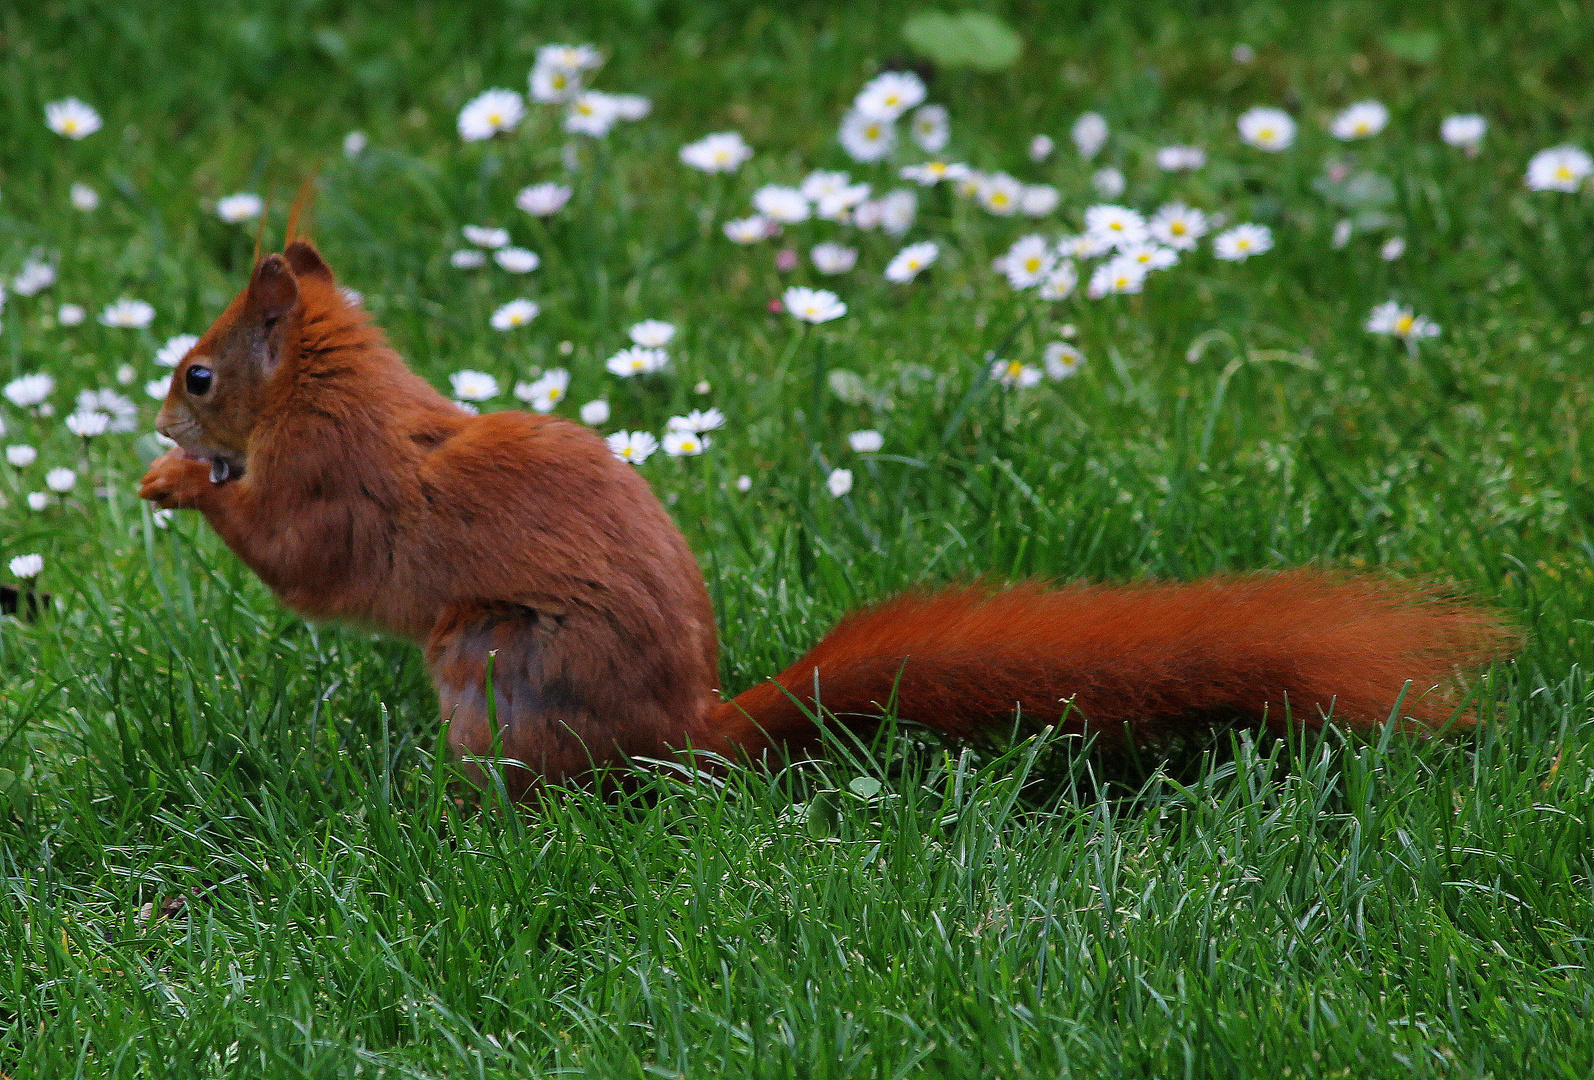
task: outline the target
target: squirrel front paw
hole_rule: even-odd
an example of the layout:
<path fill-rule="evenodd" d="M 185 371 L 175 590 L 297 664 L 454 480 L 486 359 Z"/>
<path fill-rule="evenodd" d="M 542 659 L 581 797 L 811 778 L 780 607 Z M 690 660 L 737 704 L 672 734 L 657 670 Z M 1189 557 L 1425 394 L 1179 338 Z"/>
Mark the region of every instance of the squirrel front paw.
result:
<path fill-rule="evenodd" d="M 141 482 L 139 496 L 164 509 L 195 508 L 206 493 L 212 489 L 210 463 L 193 457 L 178 448 L 169 451 L 153 462 Z"/>

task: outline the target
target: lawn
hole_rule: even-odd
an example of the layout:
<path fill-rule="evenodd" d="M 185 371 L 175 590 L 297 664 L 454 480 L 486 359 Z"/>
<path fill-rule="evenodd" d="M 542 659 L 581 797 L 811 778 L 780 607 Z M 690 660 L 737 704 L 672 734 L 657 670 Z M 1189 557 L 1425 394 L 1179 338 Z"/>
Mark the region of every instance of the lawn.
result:
<path fill-rule="evenodd" d="M 21 601 L 0 634 L 0 1072 L 9 1077 L 762 1076 L 1586 1078 L 1594 1057 L 1594 693 L 1587 676 L 1594 594 L 1590 349 L 1594 212 L 1586 156 L 1538 157 L 1554 147 L 1594 148 L 1593 22 L 1572 2 L 995 4 L 992 23 L 904 27 L 920 6 L 707 4 L 651 0 L 445 5 L 51 2 L 0 10 L 0 276 L 8 291 L 0 317 L 0 579 Z M 1434 738 L 1204 731 L 1164 752 L 1108 760 L 1044 730 L 960 748 L 905 728 L 781 769 L 736 771 L 717 784 L 649 774 L 626 797 L 575 788 L 521 812 L 467 802 L 437 744 L 436 699 L 412 647 L 290 615 L 192 513 L 154 514 L 137 500 L 170 340 L 203 332 L 247 278 L 264 201 L 264 250 L 279 246 L 295 191 L 315 177 L 309 233 L 419 374 L 483 409 L 541 407 L 664 441 L 670 418 L 716 409 L 725 421 L 636 461 L 697 551 L 720 620 L 723 686 L 738 692 L 788 665 L 842 613 L 911 585 L 971 578 L 1123 581 L 1309 565 L 1433 582 L 1495 608 L 1521 636 L 1517 657 L 1475 677 L 1476 729 Z M 895 147 L 843 145 L 837 131 L 875 75 L 913 69 L 947 117 L 946 145 L 934 153 L 936 114 L 903 113 Z M 590 43 L 600 64 L 580 72 L 599 113 L 534 99 L 539 49 Z M 734 131 L 752 154 L 723 172 L 684 146 Z M 631 328 L 650 319 L 673 325 L 664 364 L 631 353 Z M 831 290 L 845 313 L 806 323 L 793 287 Z M 1093 248 L 1106 214 L 1158 243 Z M 925 185 L 900 172 L 936 158 L 979 173 Z M 1166 230 L 1175 204 L 1200 213 L 1192 244 Z"/>

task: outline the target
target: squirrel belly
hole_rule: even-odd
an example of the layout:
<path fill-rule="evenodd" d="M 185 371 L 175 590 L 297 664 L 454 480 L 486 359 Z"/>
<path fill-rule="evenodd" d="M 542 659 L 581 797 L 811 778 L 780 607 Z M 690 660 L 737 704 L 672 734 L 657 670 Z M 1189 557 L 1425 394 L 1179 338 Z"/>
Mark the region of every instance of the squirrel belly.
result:
<path fill-rule="evenodd" d="M 1118 587 L 973 586 L 904 596 L 846 618 L 793 668 L 727 702 L 719 698 L 714 618 L 702 574 L 684 538 L 641 476 L 590 429 L 561 419 L 511 411 L 472 417 L 409 371 L 307 242 L 259 261 L 249 284 L 178 365 L 158 424 L 180 447 L 152 464 L 139 493 L 161 506 L 194 508 L 285 603 L 307 616 L 377 627 L 421 644 L 454 752 L 521 763 L 503 774 L 510 793 L 629 759 L 707 750 L 733 759 L 816 744 L 818 708 L 849 724 L 872 724 L 886 711 L 963 739 L 1023 716 L 1097 733 L 1106 742 L 1178 730 L 1219 713 L 1271 724 L 1380 723 L 1400 701 L 1403 715 L 1429 725 L 1449 718 L 1456 676 L 1508 651 L 1511 638 L 1486 611 L 1390 580 L 1303 571 Z"/>

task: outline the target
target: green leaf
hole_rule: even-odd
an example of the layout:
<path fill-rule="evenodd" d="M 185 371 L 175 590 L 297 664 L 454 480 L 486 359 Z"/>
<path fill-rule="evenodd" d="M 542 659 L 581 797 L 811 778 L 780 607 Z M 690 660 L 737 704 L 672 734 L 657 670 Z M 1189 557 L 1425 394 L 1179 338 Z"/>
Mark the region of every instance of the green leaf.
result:
<path fill-rule="evenodd" d="M 969 67 L 983 71 L 997 71 L 1013 66 L 1022 50 L 1022 41 L 1016 33 L 997 17 L 981 12 L 965 12 L 955 15 L 927 12 L 910 17 L 904 25 L 904 36 L 913 48 L 945 67 Z"/>
<path fill-rule="evenodd" d="M 858 776 L 848 783 L 848 787 L 854 794 L 863 799 L 872 799 L 879 795 L 883 786 L 878 779 L 868 776 Z"/>

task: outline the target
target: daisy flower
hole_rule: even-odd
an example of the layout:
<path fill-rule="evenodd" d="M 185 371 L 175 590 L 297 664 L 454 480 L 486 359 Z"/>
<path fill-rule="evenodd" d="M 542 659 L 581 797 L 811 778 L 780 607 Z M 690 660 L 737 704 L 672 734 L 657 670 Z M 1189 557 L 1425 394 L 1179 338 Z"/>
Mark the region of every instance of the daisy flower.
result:
<path fill-rule="evenodd" d="M 1273 245 L 1272 232 L 1264 225 L 1245 223 L 1236 226 L 1216 236 L 1213 242 L 1214 253 L 1217 258 L 1228 261 L 1242 261 L 1252 256 L 1269 250 Z"/>
<path fill-rule="evenodd" d="M 1028 148 L 1028 153 L 1031 160 L 1037 162 L 1043 161 L 1050 157 L 1056 147 L 1054 141 L 1050 136 L 1043 134 L 1037 134 L 1032 139 Z"/>
<path fill-rule="evenodd" d="M 888 235 L 901 236 L 906 233 L 913 223 L 917 209 L 917 198 L 912 191 L 904 189 L 895 189 L 875 202 L 879 217 L 879 225 Z"/>
<path fill-rule="evenodd" d="M 667 422 L 667 430 L 691 432 L 699 434 L 721 428 L 726 422 L 725 416 L 716 407 L 705 410 L 693 410 L 684 416 L 672 416 Z"/>
<path fill-rule="evenodd" d="M 104 413 L 96 411 L 78 411 L 67 416 L 65 422 L 66 427 L 73 434 L 86 439 L 103 434 L 108 430 L 111 418 Z"/>
<path fill-rule="evenodd" d="M 896 130 L 890 121 L 869 117 L 855 110 L 850 112 L 843 118 L 838 134 L 838 138 L 844 150 L 855 160 L 861 162 L 875 162 L 888 157 L 895 147 L 897 139 Z"/>
<path fill-rule="evenodd" d="M 144 388 L 148 397 L 161 402 L 169 395 L 171 384 L 171 378 L 157 378 L 146 383 Z"/>
<path fill-rule="evenodd" d="M 848 214 L 869 197 L 871 186 L 867 183 L 857 183 L 825 195 L 819 200 L 815 210 L 815 216 L 823 220 L 845 221 Z"/>
<path fill-rule="evenodd" d="M 1047 345 L 1044 352 L 1045 373 L 1054 380 L 1061 380 L 1077 374 L 1084 361 L 1083 354 L 1075 347 L 1065 342 L 1055 341 Z"/>
<path fill-rule="evenodd" d="M 506 246 L 510 241 L 510 236 L 506 228 L 488 227 L 467 224 L 461 228 L 461 232 L 467 242 L 483 248 L 494 249 Z"/>
<path fill-rule="evenodd" d="M 72 490 L 76 483 L 77 475 L 73 469 L 58 466 L 47 473 L 45 479 L 46 486 L 52 491 L 58 494 L 64 494 Z"/>
<path fill-rule="evenodd" d="M 1578 147 L 1570 145 L 1559 145 L 1541 151 L 1534 155 L 1528 165 L 1525 182 L 1530 189 L 1575 192 L 1594 171 L 1594 161 L 1587 152 Z"/>
<path fill-rule="evenodd" d="M 539 63 L 534 65 L 528 77 L 528 89 L 533 100 L 540 103 L 551 104 L 567 101 L 580 90 L 582 79 L 581 71 L 557 65 Z"/>
<path fill-rule="evenodd" d="M 622 350 L 606 361 L 606 368 L 612 373 L 623 378 L 654 373 L 664 368 L 668 361 L 668 354 L 661 348 L 647 348 L 639 346 L 634 346 Z"/>
<path fill-rule="evenodd" d="M 513 246 L 506 246 L 493 251 L 493 259 L 503 269 L 512 273 L 527 273 L 536 269 L 540 264 L 540 257 L 530 250 Z"/>
<path fill-rule="evenodd" d="M 1119 255 L 1096 268 L 1087 286 L 1087 296 L 1095 300 L 1111 294 L 1133 294 L 1141 291 L 1149 270 L 1142 264 L 1123 255 Z"/>
<path fill-rule="evenodd" d="M 693 456 L 703 453 L 711 444 L 711 440 L 696 432 L 688 430 L 673 429 L 666 432 L 662 440 L 662 447 L 666 454 L 672 457 Z"/>
<path fill-rule="evenodd" d="M 539 46 L 535 62 L 537 66 L 552 67 L 574 72 L 590 71 L 602 65 L 602 57 L 597 48 L 590 44 L 575 45 L 559 44 Z"/>
<path fill-rule="evenodd" d="M 69 200 L 74 208 L 83 212 L 91 212 L 98 207 L 100 200 L 98 193 L 86 184 L 75 183 L 70 187 Z"/>
<path fill-rule="evenodd" d="M 858 250 L 837 243 L 827 242 L 815 246 L 810 253 L 813 264 L 818 272 L 828 275 L 833 275 L 848 272 L 855 266 L 858 256 Z"/>
<path fill-rule="evenodd" d="M 1366 330 L 1372 333 L 1395 336 L 1410 341 L 1433 337 L 1440 333 L 1440 327 L 1428 319 L 1414 315 L 1413 311 L 1392 300 L 1374 307 L 1365 324 Z"/>
<path fill-rule="evenodd" d="M 6 455 L 8 463 L 14 467 L 21 469 L 30 466 L 37 458 L 37 449 L 30 445 L 20 444 L 7 446 Z"/>
<path fill-rule="evenodd" d="M 1016 289 L 1027 289 L 1040 284 L 1056 262 L 1053 252 L 1045 238 L 1038 234 L 1031 234 L 1017 239 L 1000 261 L 999 271 L 1004 274 L 1012 287 Z"/>
<path fill-rule="evenodd" d="M 503 332 L 526 325 L 536 318 L 540 311 L 539 305 L 530 299 L 518 298 L 504 304 L 494 311 L 490 319 L 490 324 L 493 329 Z"/>
<path fill-rule="evenodd" d="M 1109 235 L 1088 232 L 1074 236 L 1065 236 L 1059 239 L 1056 247 L 1059 255 L 1064 258 L 1073 259 L 1089 259 L 1103 255 L 1112 250 L 1115 245 L 1115 238 Z"/>
<path fill-rule="evenodd" d="M 968 177 L 971 171 L 967 164 L 943 162 L 937 159 L 916 165 L 902 167 L 898 174 L 904 179 L 911 180 L 924 186 L 931 186 L 943 180 L 956 180 Z"/>
<path fill-rule="evenodd" d="M 42 571 L 44 564 L 43 556 L 39 554 L 25 554 L 13 557 L 9 562 L 8 566 L 12 575 L 20 579 L 31 579 L 37 577 Z"/>
<path fill-rule="evenodd" d="M 1277 108 L 1258 106 L 1248 110 L 1238 118 L 1237 126 L 1242 141 L 1256 148 L 1271 152 L 1283 151 L 1294 143 L 1296 124 L 1289 114 Z"/>
<path fill-rule="evenodd" d="M 74 97 L 45 104 L 46 125 L 55 133 L 78 141 L 102 128 L 102 119 L 95 109 Z"/>
<path fill-rule="evenodd" d="M 622 461 L 635 465 L 641 464 L 658 449 L 658 440 L 650 433 L 643 431 L 630 432 L 622 430 L 607 436 L 605 441 L 616 458 Z"/>
<path fill-rule="evenodd" d="M 1375 100 L 1367 100 L 1350 105 L 1336 116 L 1330 126 L 1331 135 L 1343 141 L 1347 141 L 1375 136 L 1385 128 L 1389 119 L 1389 112 L 1386 106 Z"/>
<path fill-rule="evenodd" d="M 1091 176 L 1091 185 L 1096 192 L 1104 198 L 1116 198 L 1122 195 L 1126 187 L 1126 180 L 1124 174 L 1116 168 L 1109 167 L 1099 170 Z"/>
<path fill-rule="evenodd" d="M 452 253 L 449 260 L 452 267 L 459 269 L 476 269 L 485 265 L 487 261 L 487 252 L 476 249 L 460 249 Z"/>
<path fill-rule="evenodd" d="M 570 372 L 563 368 L 550 370 L 531 383 L 517 382 L 513 391 L 515 397 L 528 404 L 538 413 L 549 413 L 565 397 L 570 379 Z"/>
<path fill-rule="evenodd" d="M 832 497 L 839 498 L 849 493 L 853 486 L 853 473 L 850 469 L 836 468 L 831 471 L 827 477 L 826 485 Z"/>
<path fill-rule="evenodd" d="M 889 263 L 884 273 L 886 280 L 896 283 L 903 283 L 911 281 L 921 272 L 935 261 L 939 253 L 939 246 L 932 241 L 924 241 L 904 247 Z"/>
<path fill-rule="evenodd" d="M 893 122 L 909 109 L 921 104 L 927 95 L 922 79 L 912 72 L 887 71 L 870 80 L 859 92 L 854 101 L 854 111 L 871 120 Z"/>
<path fill-rule="evenodd" d="M 48 263 L 31 259 L 24 263 L 19 272 L 12 282 L 12 288 L 20 296 L 32 296 L 53 284 L 56 280 L 57 274 L 55 267 Z"/>
<path fill-rule="evenodd" d="M 1169 268 L 1178 261 L 1178 255 L 1173 249 L 1152 243 L 1142 243 L 1125 247 L 1122 251 L 1121 257 L 1140 264 L 1149 271 Z"/>
<path fill-rule="evenodd" d="M 910 130 L 915 143 L 927 153 L 939 153 L 950 142 L 949 115 L 946 109 L 939 105 L 926 105 L 916 110 L 910 122 Z"/>
<path fill-rule="evenodd" d="M 525 115 L 525 105 L 521 94 L 511 90 L 497 88 L 484 91 L 465 105 L 459 114 L 457 126 L 460 137 L 466 142 L 487 140 L 497 133 L 511 131 L 518 125 Z"/>
<path fill-rule="evenodd" d="M 487 373 L 471 370 L 462 370 L 449 375 L 454 396 L 457 400 L 475 402 L 490 400 L 499 394 L 500 388 L 497 379 Z"/>
<path fill-rule="evenodd" d="M 580 417 L 582 422 L 590 426 L 597 426 L 607 422 L 610 416 L 610 407 L 607 401 L 602 399 L 586 402 L 580 409 Z"/>
<path fill-rule="evenodd" d="M 651 100 L 641 95 L 633 94 L 608 95 L 609 102 L 621 120 L 634 121 L 642 119 L 649 115 L 651 111 Z"/>
<path fill-rule="evenodd" d="M 1393 261 L 1399 258 L 1406 252 L 1406 240 L 1399 235 L 1388 239 L 1380 248 L 1379 254 L 1381 259 L 1385 261 Z"/>
<path fill-rule="evenodd" d="M 635 344 L 647 348 L 661 348 L 668 345 L 675 335 L 676 326 L 662 320 L 650 319 L 636 323 L 628 329 L 628 335 Z"/>
<path fill-rule="evenodd" d="M 48 506 L 48 496 L 42 492 L 30 492 L 27 496 L 26 500 L 29 508 L 34 511 L 42 511 Z"/>
<path fill-rule="evenodd" d="M 814 170 L 805 177 L 799 188 L 800 194 L 806 199 L 816 203 L 825 197 L 843 191 L 851 185 L 851 176 L 844 171 L 824 170 Z"/>
<path fill-rule="evenodd" d="M 1041 282 L 1037 292 L 1041 299 L 1049 301 L 1061 300 L 1072 294 L 1077 285 L 1078 276 L 1075 264 L 1070 261 L 1061 261 L 1050 270 Z"/>
<path fill-rule="evenodd" d="M 145 301 L 133 299 L 122 299 L 111 304 L 104 308 L 98 318 L 100 323 L 108 327 L 139 329 L 149 326 L 154 316 L 154 307 Z"/>
<path fill-rule="evenodd" d="M 226 223 L 236 223 L 257 218 L 264 211 L 264 201 L 258 194 L 247 192 L 240 192 L 217 200 L 215 210 L 218 216 Z"/>
<path fill-rule="evenodd" d="M 1087 208 L 1084 217 L 1087 233 L 1111 242 L 1112 246 L 1121 249 L 1142 243 L 1148 235 L 1148 228 L 1144 218 L 1138 212 L 1122 206 L 1109 204 L 1098 204 Z"/>
<path fill-rule="evenodd" d="M 847 438 L 850 447 L 854 452 L 863 453 L 871 453 L 878 452 L 883 446 L 883 436 L 878 430 L 866 429 L 850 433 Z"/>
<path fill-rule="evenodd" d="M 1026 216 L 1039 217 L 1051 214 L 1060 203 L 1060 193 L 1053 185 L 1024 185 L 1019 198 L 1019 211 Z"/>
<path fill-rule="evenodd" d="M 781 299 L 785 310 L 801 321 L 817 324 L 833 320 L 846 314 L 848 306 L 831 291 L 794 286 L 785 290 Z"/>
<path fill-rule="evenodd" d="M 1348 244 L 1353 232 L 1353 222 L 1349 219 L 1340 219 L 1335 225 L 1331 238 L 1331 246 L 1335 249 L 1342 249 Z"/>
<path fill-rule="evenodd" d="M 730 220 L 724 223 L 723 230 L 727 238 L 738 244 L 749 244 L 761 241 L 771 236 L 775 228 L 772 222 L 760 215 L 754 215 L 744 218 Z"/>
<path fill-rule="evenodd" d="M 1109 133 L 1107 122 L 1099 113 L 1087 112 L 1079 117 L 1072 126 L 1070 136 L 1081 156 L 1088 160 L 1095 157 L 1107 140 Z"/>
<path fill-rule="evenodd" d="M 620 118 L 619 110 L 610 95 L 595 91 L 588 91 L 578 94 L 571 103 L 563 124 L 564 131 L 598 137 L 605 135 Z"/>
<path fill-rule="evenodd" d="M 1156 162 L 1159 168 L 1166 172 L 1191 171 L 1204 167 L 1207 160 L 1206 152 L 1200 146 L 1186 145 L 1171 145 L 1159 148 L 1156 154 Z"/>
<path fill-rule="evenodd" d="M 351 159 L 357 157 L 364 152 L 368 145 L 368 139 L 365 133 L 358 130 L 347 132 L 342 141 L 342 148 L 346 157 Z"/>
<path fill-rule="evenodd" d="M 1441 138 L 1446 144 L 1463 149 L 1469 154 L 1477 154 L 1488 126 L 1485 117 L 1477 114 L 1458 114 L 1445 117 L 1441 125 Z"/>
<path fill-rule="evenodd" d="M 1016 360 L 1005 360 L 997 359 L 992 364 L 989 375 L 1007 387 L 1024 388 L 1032 387 L 1041 381 L 1043 374 L 1040 369 L 1025 365 Z"/>
<path fill-rule="evenodd" d="M 751 489 L 752 485 L 752 480 L 749 475 L 743 474 L 737 478 L 735 485 L 737 491 L 745 493 Z"/>
<path fill-rule="evenodd" d="M 138 407 L 128 398 L 108 387 L 97 390 L 83 390 L 76 397 L 76 407 L 79 412 L 95 411 L 107 415 L 109 422 L 108 429 L 114 433 L 128 433 L 138 429 Z"/>
<path fill-rule="evenodd" d="M 525 187 L 519 191 L 515 200 L 516 207 L 533 216 L 549 216 L 564 207 L 572 195 L 572 187 L 552 182 L 546 182 Z"/>
<path fill-rule="evenodd" d="M 994 214 L 1005 216 L 1013 215 L 1019 208 L 1019 201 L 1023 191 L 1023 186 L 1015 177 L 998 172 L 986 175 L 977 190 L 977 198 L 985 209 Z"/>
<path fill-rule="evenodd" d="M 753 151 L 736 131 L 711 134 L 681 147 L 678 155 L 684 164 L 708 173 L 733 172 L 752 156 Z"/>
<path fill-rule="evenodd" d="M 1161 244 L 1177 251 L 1194 250 L 1200 237 L 1204 236 L 1209 228 L 1206 215 L 1181 203 L 1171 203 L 1161 206 L 1147 225 L 1150 236 Z"/>
<path fill-rule="evenodd" d="M 774 185 L 765 185 L 754 192 L 752 200 L 754 207 L 762 216 L 778 224 L 792 224 L 807 220 L 811 215 L 810 203 L 797 188 Z"/>

